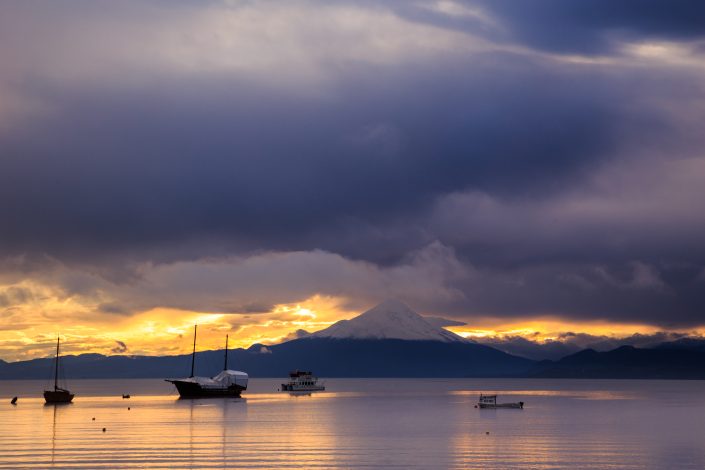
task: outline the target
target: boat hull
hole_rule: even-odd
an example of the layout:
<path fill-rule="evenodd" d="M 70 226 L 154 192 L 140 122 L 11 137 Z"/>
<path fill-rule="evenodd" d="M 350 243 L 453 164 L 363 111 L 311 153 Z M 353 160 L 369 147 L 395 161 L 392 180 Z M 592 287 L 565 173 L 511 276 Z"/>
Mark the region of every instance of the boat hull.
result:
<path fill-rule="evenodd" d="M 515 409 L 523 409 L 523 402 L 518 402 L 520 403 L 514 403 L 492 404 L 478 404 L 479 408 L 486 409 L 510 408 Z"/>
<path fill-rule="evenodd" d="M 200 398 L 223 397 L 233 397 L 238 398 L 246 388 L 239 385 L 234 384 L 228 387 L 204 387 L 197 383 L 187 381 L 171 380 L 166 380 L 171 383 L 174 384 L 181 398 Z"/>
<path fill-rule="evenodd" d="M 49 404 L 66 403 L 71 403 L 75 395 L 67 391 L 61 390 L 57 390 L 55 391 L 44 391 L 45 402 Z"/>
<path fill-rule="evenodd" d="M 321 391 L 325 391 L 325 386 L 320 385 L 312 386 L 300 386 L 289 384 L 281 384 L 281 391 L 292 392 L 304 392 Z"/>

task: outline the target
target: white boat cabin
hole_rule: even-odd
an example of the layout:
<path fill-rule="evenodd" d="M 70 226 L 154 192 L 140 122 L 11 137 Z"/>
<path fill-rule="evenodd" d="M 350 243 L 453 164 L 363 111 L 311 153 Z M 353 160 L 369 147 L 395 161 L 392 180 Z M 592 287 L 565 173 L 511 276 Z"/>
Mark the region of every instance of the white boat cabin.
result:
<path fill-rule="evenodd" d="M 326 389 L 323 385 L 318 383 L 318 378 L 312 375 L 312 372 L 296 370 L 289 373 L 290 379 L 288 383 L 282 384 L 282 391 L 322 391 Z"/>

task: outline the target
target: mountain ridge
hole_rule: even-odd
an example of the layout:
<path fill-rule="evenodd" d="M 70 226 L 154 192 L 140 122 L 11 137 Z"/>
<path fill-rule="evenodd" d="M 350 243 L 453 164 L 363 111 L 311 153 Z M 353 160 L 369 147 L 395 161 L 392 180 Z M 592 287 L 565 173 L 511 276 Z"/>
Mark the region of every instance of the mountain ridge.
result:
<path fill-rule="evenodd" d="M 247 349 L 236 349 L 229 352 L 230 368 L 244 370 L 254 377 L 284 377 L 290 369 L 305 367 L 314 370 L 319 376 L 334 377 L 495 377 L 625 379 L 705 379 L 705 351 L 671 348 L 642 349 L 629 346 L 624 346 L 605 352 L 586 349 L 556 361 L 536 361 L 509 355 L 488 346 L 472 343 L 431 341 L 316 338 L 302 338 L 271 346 L 254 345 Z M 62 356 L 62 363 L 68 379 L 87 378 L 161 378 L 187 375 L 190 369 L 191 354 L 172 356 L 107 356 L 92 354 Z M 0 379 L 46 379 L 52 375 L 53 357 L 13 362 L 0 362 Z M 216 375 L 223 367 L 223 349 L 197 352 L 196 371 L 198 375 Z"/>
<path fill-rule="evenodd" d="M 271 346 L 254 345 L 247 349 L 241 348 L 229 351 L 229 368 L 246 371 L 253 377 L 285 377 L 290 370 L 300 368 L 312 369 L 320 376 L 333 377 L 505 377 L 523 375 L 533 366 L 534 361 L 509 355 L 489 347 L 471 343 L 415 340 L 381 339 L 302 338 Z M 68 378 L 139 378 L 176 377 L 189 374 L 192 354 L 172 356 L 105 356 L 93 354 L 75 356 L 62 356 L 62 364 Z M 53 357 L 0 364 L 0 379 L 43 379 L 51 376 Z M 223 368 L 223 350 L 199 351 L 196 356 L 196 374 L 210 376 L 217 374 Z"/>
<path fill-rule="evenodd" d="M 628 345 L 624 345 L 609 351 L 601 352 L 591 349 L 585 349 L 574 354 L 569 355 L 557 361 L 541 361 L 529 372 L 528 376 L 540 378 L 591 378 L 614 379 L 705 379 L 705 351 L 676 348 L 655 348 L 643 349 Z"/>

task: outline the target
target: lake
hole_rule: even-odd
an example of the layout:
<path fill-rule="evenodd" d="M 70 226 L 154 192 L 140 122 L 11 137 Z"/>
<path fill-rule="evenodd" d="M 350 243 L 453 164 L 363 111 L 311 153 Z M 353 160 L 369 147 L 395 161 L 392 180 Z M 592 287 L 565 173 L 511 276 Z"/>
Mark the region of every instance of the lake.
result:
<path fill-rule="evenodd" d="M 327 379 L 327 391 L 306 396 L 294 396 L 276 391 L 281 379 L 252 379 L 242 399 L 179 400 L 171 384 L 159 380 L 129 380 L 76 380 L 68 383 L 77 396 L 71 405 L 45 406 L 41 394 L 45 381 L 0 381 L 0 468 L 123 468 L 127 467 L 176 468 L 520 468 L 553 469 L 606 468 L 705 469 L 705 381 L 526 380 L 522 379 Z M 525 401 L 525 409 L 482 410 L 474 408 L 480 393 L 498 392 L 500 401 Z M 15 407 L 9 403 L 14 395 L 21 397 Z M 131 393 L 131 399 L 121 399 L 123 393 Z"/>

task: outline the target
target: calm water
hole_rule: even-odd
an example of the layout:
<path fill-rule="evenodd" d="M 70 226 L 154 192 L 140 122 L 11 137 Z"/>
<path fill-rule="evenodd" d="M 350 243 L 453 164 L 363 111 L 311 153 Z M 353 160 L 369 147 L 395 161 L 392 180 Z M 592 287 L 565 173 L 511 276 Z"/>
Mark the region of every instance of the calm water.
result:
<path fill-rule="evenodd" d="M 44 381 L 0 381 L 0 468 L 46 467 L 282 468 L 416 467 L 421 468 L 705 468 L 705 381 L 633 381 L 425 379 L 328 379 L 329 391 L 308 396 L 293 396 L 276 392 L 278 380 L 252 379 L 245 399 L 178 400 L 170 384 L 157 380 L 83 380 L 70 383 L 77 396 L 73 405 L 45 406 L 40 395 Z M 497 391 L 505 401 L 525 401 L 525 410 L 480 410 L 474 408 L 479 393 Z M 17 406 L 8 404 L 13 395 L 21 396 Z M 132 399 L 121 400 L 121 393 L 131 393 Z"/>

